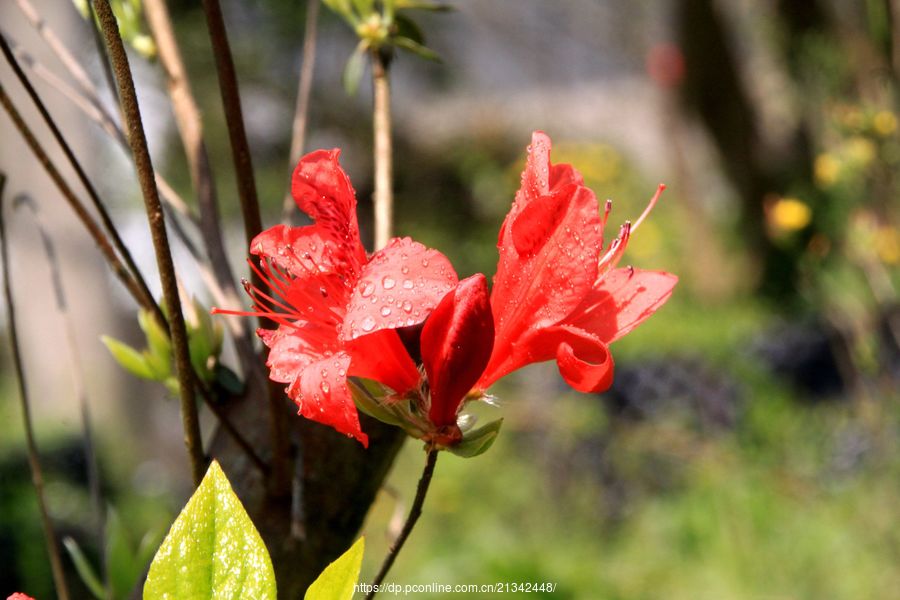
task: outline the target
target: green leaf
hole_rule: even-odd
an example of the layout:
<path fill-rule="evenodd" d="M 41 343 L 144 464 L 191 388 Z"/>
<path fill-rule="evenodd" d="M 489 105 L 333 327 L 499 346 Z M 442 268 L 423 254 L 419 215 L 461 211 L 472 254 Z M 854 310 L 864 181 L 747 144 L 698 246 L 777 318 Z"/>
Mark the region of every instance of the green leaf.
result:
<path fill-rule="evenodd" d="M 357 14 L 360 18 L 364 19 L 370 14 L 374 11 L 374 0 L 353 0 L 353 5 L 355 8 Z"/>
<path fill-rule="evenodd" d="M 92 594 L 99 600 L 106 600 L 106 594 L 105 589 L 99 578 L 88 560 L 74 539 L 68 536 L 63 539 L 63 544 L 72 561 L 81 580 Z"/>
<path fill-rule="evenodd" d="M 408 17 L 402 14 L 397 15 L 395 20 L 396 26 L 396 36 L 408 38 L 417 43 L 424 45 L 425 41 L 424 34 L 422 30 L 417 23 Z"/>
<path fill-rule="evenodd" d="M 394 44 L 411 52 L 424 59 L 436 62 L 441 62 L 440 56 L 434 51 L 416 42 L 409 38 L 400 36 L 392 38 Z"/>
<path fill-rule="evenodd" d="M 357 407 L 368 415 L 390 425 L 397 426 L 401 426 L 402 424 L 398 416 L 393 413 L 377 401 L 363 386 L 358 380 L 350 380 L 349 385 L 353 399 Z"/>
<path fill-rule="evenodd" d="M 393 1 L 397 10 L 417 10 L 440 11 L 449 11 L 453 10 L 453 7 L 447 4 L 433 2 L 426 0 L 393 0 Z"/>
<path fill-rule="evenodd" d="M 147 340 L 150 353 L 160 356 L 170 356 L 171 352 L 171 343 L 167 333 L 159 323 L 150 311 L 141 309 L 138 313 L 138 322 L 141 329 L 144 333 Z"/>
<path fill-rule="evenodd" d="M 266 600 L 276 598 L 275 578 L 270 557 L 262 540 L 217 462 L 213 461 L 200 485 L 172 526 L 151 564 L 142 595 L 145 600 L 169 599 L 200 600 L 212 599 L 221 600 L 243 599 Z"/>
<path fill-rule="evenodd" d="M 145 355 L 131 347 L 113 338 L 106 336 L 101 336 L 101 340 L 110 352 L 115 360 L 124 368 L 135 376 L 146 379 L 155 379 L 157 378 Z"/>
<path fill-rule="evenodd" d="M 479 455 L 487 451 L 491 446 L 498 435 L 504 419 L 500 418 L 474 430 L 467 432 L 459 444 L 447 448 L 451 453 L 464 458 L 471 458 Z"/>
<path fill-rule="evenodd" d="M 350 0 L 321 0 L 327 7 L 350 23 L 351 25 L 355 26 L 359 21 L 352 9 Z"/>
<path fill-rule="evenodd" d="M 355 95 L 362 77 L 365 64 L 365 44 L 361 42 L 346 63 L 343 73 L 342 80 L 344 88 L 347 94 L 351 96 Z"/>
<path fill-rule="evenodd" d="M 125 526 L 115 510 L 111 507 L 107 509 L 106 530 L 106 548 L 107 572 L 113 598 L 127 598 L 142 572 L 144 564 L 139 564 L 135 559 L 134 549 Z"/>
<path fill-rule="evenodd" d="M 360 538 L 342 555 L 326 567 L 308 589 L 304 597 L 305 600 L 352 600 L 355 586 L 358 582 L 365 545 L 364 538 Z"/>

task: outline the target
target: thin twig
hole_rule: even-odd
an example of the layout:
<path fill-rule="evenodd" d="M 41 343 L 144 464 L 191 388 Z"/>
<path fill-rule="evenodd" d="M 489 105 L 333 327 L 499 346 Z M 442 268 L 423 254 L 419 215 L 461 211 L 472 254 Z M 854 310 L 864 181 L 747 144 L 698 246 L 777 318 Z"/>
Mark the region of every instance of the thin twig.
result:
<path fill-rule="evenodd" d="M 126 268 L 114 251 L 109 241 L 101 229 L 69 186 L 25 122 L 0 83 L 0 103 L 38 160 L 98 247 L 113 272 L 140 306 L 157 316 L 158 321 L 168 333 L 168 324 L 155 301 L 148 303 L 135 284 Z M 237 430 L 217 404 L 210 391 L 204 387 L 200 386 L 201 393 L 207 405 L 217 417 L 220 423 L 248 455 L 254 464 L 266 475 L 269 469 L 254 451 L 249 443 Z M 199 377 L 194 374 L 195 380 L 199 382 Z"/>
<path fill-rule="evenodd" d="M 203 452 L 197 407 L 194 398 L 194 372 L 191 364 L 186 329 L 178 293 L 174 266 L 163 213 L 137 99 L 131 70 L 115 17 L 108 0 L 94 0 L 94 7 L 99 19 L 116 77 L 123 112 L 128 126 L 129 138 L 141 188 L 145 203 L 165 302 L 169 319 L 169 329 L 174 352 L 176 375 L 180 385 L 183 430 L 195 485 L 199 485 L 205 472 L 206 460 Z"/>
<path fill-rule="evenodd" d="M 4 36 L 0 36 L 0 48 L 5 58 L 41 116 L 88 195 L 114 247 L 123 260 L 142 294 L 151 302 L 153 298 L 148 286 L 127 247 L 120 236 L 117 229 L 96 190 L 59 128 L 19 64 Z"/>
<path fill-rule="evenodd" d="M 0 102 L 27 144 L 96 244 L 114 273 L 142 307 L 152 311 L 155 303 L 150 304 L 128 270 L 115 252 L 112 245 L 104 232 L 91 216 L 84 205 L 77 197 L 51 160 L 31 130 L 25 122 L 0 82 Z"/>
<path fill-rule="evenodd" d="M 237 78 L 221 7 L 218 0 L 203 0 L 203 6 L 216 65 L 220 91 L 228 130 L 248 248 L 252 241 L 263 229 L 250 151 L 246 135 Z M 270 490 L 274 495 L 287 495 L 290 491 L 290 454 L 285 415 L 286 405 L 283 387 L 267 379 L 270 433 L 272 440 L 272 452 Z M 251 272 L 251 278 L 257 287 L 262 287 L 263 283 L 257 272 Z M 273 325 L 266 319 L 260 318 L 260 327 L 270 327 Z"/>
<path fill-rule="evenodd" d="M 295 112 L 292 128 L 292 137 L 289 158 L 288 182 L 290 182 L 294 167 L 301 157 L 305 143 L 306 134 L 317 44 L 317 24 L 320 0 L 307 0 L 302 62 L 299 80 Z M 288 190 L 284 197 L 282 211 L 282 222 L 288 224 L 292 223 L 292 217 L 296 212 L 297 206 L 290 189 L 290 184 Z"/>
<path fill-rule="evenodd" d="M 49 513 L 44 493 L 44 482 L 31 416 L 29 399 L 20 348 L 15 313 L 15 306 L 11 286 L 10 262 L 8 252 L 8 242 L 3 215 L 3 190 L 7 176 L 0 174 L 0 253 L 2 257 L 3 283 L 7 309 L 10 340 L 17 379 L 30 468 L 37 499 L 41 521 L 49 555 L 52 575 L 59 600 L 68 600 L 69 595 L 58 544 Z"/>
<path fill-rule="evenodd" d="M 188 161 L 192 182 L 197 196 L 200 218 L 200 229 L 212 268 L 219 285 L 228 297 L 229 304 L 239 304 L 235 279 L 229 264 L 221 234 L 221 225 L 214 179 L 205 142 L 200 112 L 194 97 L 173 29 L 165 0 L 144 0 L 144 9 L 148 24 L 157 46 L 159 60 L 166 74 L 169 93 L 177 126 Z"/>
<path fill-rule="evenodd" d="M 373 105 L 374 161 L 375 172 L 374 189 L 375 251 L 383 248 L 392 236 L 393 210 L 391 117 L 391 94 L 389 78 L 389 59 L 381 52 L 375 49 L 372 54 Z"/>
<path fill-rule="evenodd" d="M 18 195 L 13 202 L 14 210 L 24 205 L 30 210 L 42 242 L 51 273 L 51 281 L 58 310 L 63 320 L 65 339 L 71 363 L 72 391 L 78 402 L 82 424 L 84 453 L 86 462 L 88 486 L 94 515 L 98 548 L 105 550 L 105 528 L 104 507 L 98 462 L 93 440 L 88 397 L 83 368 L 77 343 L 74 322 L 70 312 L 58 256 L 52 239 L 41 221 L 37 205 L 28 195 Z M 109 583 L 105 560 L 102 561 L 103 581 Z"/>
<path fill-rule="evenodd" d="M 416 494 L 406 521 L 400 533 L 392 545 L 378 573 L 372 583 L 372 588 L 365 599 L 369 600 L 375 596 L 378 587 L 383 581 L 422 513 L 422 509 L 434 471 L 439 450 L 430 447 L 427 452 L 426 463 L 418 483 Z"/>
<path fill-rule="evenodd" d="M 105 83 L 119 113 L 119 119 L 123 126 L 127 127 L 124 114 L 119 97 L 115 78 L 100 29 L 96 26 L 96 14 L 92 3 L 87 1 L 87 10 L 88 16 L 87 21 L 96 50 L 99 57 Z"/>

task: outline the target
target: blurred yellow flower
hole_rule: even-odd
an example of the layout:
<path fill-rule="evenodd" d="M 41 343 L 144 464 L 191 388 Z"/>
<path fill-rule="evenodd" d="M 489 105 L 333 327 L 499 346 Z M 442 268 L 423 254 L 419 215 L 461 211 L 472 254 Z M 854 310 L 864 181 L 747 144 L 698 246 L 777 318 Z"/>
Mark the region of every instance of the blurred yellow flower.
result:
<path fill-rule="evenodd" d="M 828 187 L 834 184 L 838 179 L 841 167 L 840 163 L 831 153 L 822 153 L 815 159 L 814 168 L 814 175 L 817 182 L 823 187 Z"/>
<path fill-rule="evenodd" d="M 895 227 L 889 226 L 885 226 L 878 229 L 876 233 L 874 242 L 875 250 L 878 256 L 884 264 L 893 265 L 900 264 L 900 232 Z"/>
<path fill-rule="evenodd" d="M 871 162 L 876 157 L 876 148 L 872 141 L 861 136 L 853 136 L 848 140 L 846 148 L 847 155 L 850 160 L 857 165 L 864 166 Z"/>
<path fill-rule="evenodd" d="M 780 198 L 773 203 L 768 214 L 771 225 L 776 229 L 782 231 L 797 231 L 803 229 L 810 223 L 812 216 L 812 210 L 807 204 L 798 199 L 789 197 Z"/>
<path fill-rule="evenodd" d="M 882 110 L 875 115 L 872 122 L 875 132 L 882 137 L 888 137 L 896 131 L 897 127 L 897 117 L 891 112 L 886 110 Z"/>

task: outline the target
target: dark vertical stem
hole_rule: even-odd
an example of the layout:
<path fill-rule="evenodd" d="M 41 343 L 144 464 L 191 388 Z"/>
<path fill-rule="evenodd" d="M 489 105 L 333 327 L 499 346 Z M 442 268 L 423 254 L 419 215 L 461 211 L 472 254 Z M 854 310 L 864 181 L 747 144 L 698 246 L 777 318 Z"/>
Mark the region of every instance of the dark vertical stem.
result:
<path fill-rule="evenodd" d="M 377 588 L 383 581 L 422 513 L 422 509 L 434 471 L 439 450 L 430 447 L 427 452 L 426 463 L 417 486 L 416 494 L 406 521 L 399 535 L 392 545 L 378 573 L 372 583 L 372 589 L 365 598 L 369 600 L 375 596 Z"/>
<path fill-rule="evenodd" d="M 165 219 L 159 196 L 128 59 L 109 0 L 94 0 L 94 6 L 103 31 L 109 56 L 116 76 L 122 108 L 128 128 L 130 143 L 147 212 L 165 302 L 169 319 L 169 330 L 173 345 L 176 373 L 180 386 L 182 419 L 186 446 L 188 451 L 194 483 L 198 486 L 206 470 L 197 407 L 194 394 L 194 374 L 190 359 L 186 329 L 179 296 L 172 257 L 165 225 Z"/>
<path fill-rule="evenodd" d="M 5 175 L 0 174 L 0 253 L 2 257 L 3 283 L 8 315 L 8 323 L 10 339 L 19 392 L 28 453 L 28 459 L 42 524 L 50 560 L 52 575 L 59 600 L 68 600 L 69 595 L 58 544 L 48 510 L 44 494 L 44 481 L 34 434 L 23 364 L 20 350 L 15 311 L 15 305 L 11 289 L 10 262 L 8 254 L 8 241 L 3 214 L 3 193 L 6 179 Z"/>
<path fill-rule="evenodd" d="M 202 0 L 215 60 L 221 94 L 228 130 L 248 247 L 255 236 L 263 230 L 249 146 L 246 135 L 236 74 L 221 7 L 218 0 Z M 268 380 L 267 384 L 272 452 L 270 490 L 277 495 L 289 494 L 290 453 L 286 425 L 286 404 L 282 386 Z M 250 275 L 255 285 L 263 288 L 263 283 L 255 272 Z M 271 327 L 271 323 L 265 319 L 260 319 L 260 327 Z"/>
<path fill-rule="evenodd" d="M 309 113 L 309 105 L 313 78 L 317 40 L 317 24 L 320 0 L 307 0 L 304 39 L 302 60 L 292 132 L 292 137 L 289 158 L 288 182 L 295 166 L 301 157 L 305 142 Z M 291 217 L 296 211 L 296 205 L 289 188 L 283 201 L 282 214 L 282 222 L 291 223 Z"/>
<path fill-rule="evenodd" d="M 391 114 L 391 93 L 389 79 L 389 59 L 380 51 L 376 50 L 372 52 L 373 106 L 374 162 L 375 169 L 374 186 L 374 206 L 375 236 L 374 249 L 378 250 L 384 247 L 392 235 L 393 205 Z"/>
<path fill-rule="evenodd" d="M 138 288 L 149 305 L 153 302 L 153 297 L 129 250 L 121 238 L 116 227 L 92 183 L 44 104 L 19 64 L 6 39 L 0 34 L 0 50 L 22 85 L 72 167 L 96 210 L 104 227 L 116 250 L 119 254 L 130 272 Z"/>

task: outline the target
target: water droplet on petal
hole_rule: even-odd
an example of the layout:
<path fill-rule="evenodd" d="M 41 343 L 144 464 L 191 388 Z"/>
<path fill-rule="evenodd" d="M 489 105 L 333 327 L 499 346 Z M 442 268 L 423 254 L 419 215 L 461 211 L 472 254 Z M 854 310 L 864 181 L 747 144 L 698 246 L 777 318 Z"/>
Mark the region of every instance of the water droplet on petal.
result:
<path fill-rule="evenodd" d="M 405 289 L 413 289 L 414 285 L 412 281 L 408 279 L 407 279 L 403 281 L 402 287 Z"/>
<path fill-rule="evenodd" d="M 374 319 L 370 316 L 366 316 L 361 323 L 361 327 L 363 331 L 367 332 L 371 332 L 375 328 L 376 324 Z"/>
<path fill-rule="evenodd" d="M 382 284 L 385 290 L 389 290 L 395 287 L 396 283 L 396 282 L 393 278 L 385 276 L 382 281 Z"/>
<path fill-rule="evenodd" d="M 390 315 L 392 311 L 391 312 L 391 308 L 387 306 L 383 306 L 380 311 L 382 316 L 386 317 Z"/>
<path fill-rule="evenodd" d="M 402 308 L 405 312 L 410 313 L 412 310 L 412 305 L 410 301 L 407 301 L 403 302 Z"/>
<path fill-rule="evenodd" d="M 429 265 L 429 261 L 427 258 L 423 258 L 421 262 L 422 266 L 427 268 Z"/>
<path fill-rule="evenodd" d="M 324 381 L 322 381 L 320 386 L 322 391 L 322 392 L 326 394 L 329 393 L 330 387 L 328 383 Z"/>
<path fill-rule="evenodd" d="M 373 283 L 368 281 L 360 282 L 359 290 L 362 297 L 369 297 L 374 293 L 375 287 Z"/>

